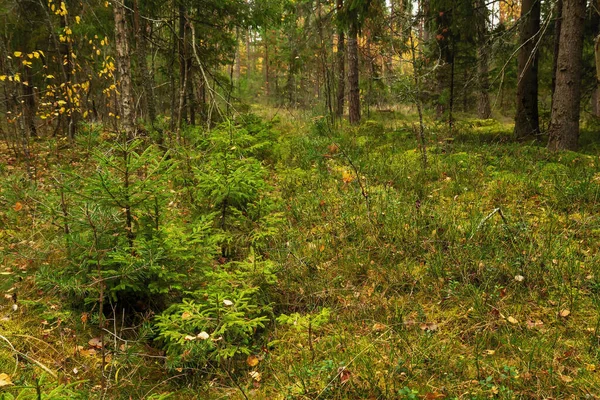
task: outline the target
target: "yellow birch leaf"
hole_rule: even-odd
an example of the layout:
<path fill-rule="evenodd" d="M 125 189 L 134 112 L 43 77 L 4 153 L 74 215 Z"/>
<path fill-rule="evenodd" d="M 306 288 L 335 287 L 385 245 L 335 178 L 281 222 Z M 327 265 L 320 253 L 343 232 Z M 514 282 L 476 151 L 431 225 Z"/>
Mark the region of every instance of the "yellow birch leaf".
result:
<path fill-rule="evenodd" d="M 5 373 L 0 373 L 0 387 L 8 386 L 13 384 L 10 377 Z"/>

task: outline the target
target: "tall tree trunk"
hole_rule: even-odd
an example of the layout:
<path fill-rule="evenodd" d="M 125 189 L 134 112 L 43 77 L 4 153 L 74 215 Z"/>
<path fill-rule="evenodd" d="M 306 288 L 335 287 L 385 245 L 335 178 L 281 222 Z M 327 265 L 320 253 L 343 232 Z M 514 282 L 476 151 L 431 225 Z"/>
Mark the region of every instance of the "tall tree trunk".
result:
<path fill-rule="evenodd" d="M 360 108 L 360 98 L 359 75 L 358 43 L 358 22 L 353 20 L 349 27 L 348 48 L 348 73 L 349 95 L 349 122 L 354 125 L 359 124 L 361 119 Z"/>
<path fill-rule="evenodd" d="M 183 2 L 179 6 L 179 62 L 180 78 L 178 116 L 177 132 L 179 136 L 180 127 L 182 123 L 187 122 L 187 117 L 186 98 L 188 78 L 187 59 L 186 53 L 187 49 L 187 41 L 186 34 L 187 36 L 185 9 Z"/>
<path fill-rule="evenodd" d="M 147 50 L 145 33 L 147 24 L 145 20 L 140 18 L 139 0 L 134 0 L 133 3 L 135 36 L 137 49 L 136 53 L 139 73 L 144 94 L 144 102 L 146 114 L 151 124 L 154 125 L 156 118 L 156 109 L 153 88 L 153 78 L 149 72 L 147 62 Z"/>
<path fill-rule="evenodd" d="M 26 80 L 30 83 L 27 85 L 21 85 L 23 90 L 24 102 L 23 101 L 25 123 L 30 137 L 37 137 L 37 129 L 35 124 L 36 108 L 35 95 L 32 83 L 33 77 L 32 72 L 30 68 L 25 68 L 25 74 Z"/>
<path fill-rule="evenodd" d="M 592 33 L 594 36 L 594 50 L 596 69 L 596 81 L 594 87 L 592 98 L 592 111 L 594 116 L 600 117 L 600 45 L 600 0 L 591 1 L 590 13 L 591 11 L 591 18 Z"/>
<path fill-rule="evenodd" d="M 554 47 L 553 58 L 552 81 L 552 85 L 551 89 L 552 99 L 554 99 L 554 95 L 556 84 L 556 77 L 558 61 L 558 55 L 559 51 L 560 35 L 562 23 L 562 14 L 563 0 L 557 0 L 555 5 L 555 9 L 556 17 L 554 25 Z"/>
<path fill-rule="evenodd" d="M 239 85 L 239 81 L 241 76 L 241 60 L 240 49 L 241 51 L 240 40 L 239 29 L 237 26 L 235 31 L 236 33 L 236 46 L 233 71 L 233 76 L 235 84 L 235 85 Z"/>
<path fill-rule="evenodd" d="M 263 36 L 264 44 L 264 63 L 265 85 L 265 94 L 267 97 L 270 96 L 270 78 L 269 61 L 270 63 L 269 56 L 268 31 L 267 26 L 264 29 L 264 38 Z"/>
<path fill-rule="evenodd" d="M 595 102 L 594 110 L 597 117 L 600 117 L 600 96 L 598 93 L 600 86 L 600 34 L 595 39 L 595 54 L 596 76 Z"/>
<path fill-rule="evenodd" d="M 476 6 L 477 20 L 477 36 L 478 46 L 477 53 L 478 57 L 477 61 L 478 73 L 478 117 L 482 119 L 487 119 L 491 117 L 491 106 L 489 96 L 490 85 L 489 84 L 489 48 L 487 44 L 488 24 L 488 10 L 484 0 L 477 0 Z"/>
<path fill-rule="evenodd" d="M 563 6 L 562 13 L 563 19 L 561 31 L 555 91 L 550 124 L 548 148 L 553 151 L 562 150 L 576 150 L 578 146 L 581 86 L 583 39 L 585 16 L 586 0 L 563 0 Z"/>
<path fill-rule="evenodd" d="M 343 29 L 340 25 L 337 32 L 337 84 L 336 107 L 336 115 L 339 117 L 343 116 L 344 112 L 345 88 L 345 34 Z M 336 7 L 337 7 L 338 19 L 343 7 L 343 0 L 337 0 Z"/>
<path fill-rule="evenodd" d="M 253 31 L 249 30 L 246 33 L 246 44 L 247 66 L 247 70 L 246 68 L 247 77 L 251 77 L 253 75 L 254 71 L 254 61 L 252 45 L 252 32 Z"/>
<path fill-rule="evenodd" d="M 125 11 L 125 6 L 120 2 L 115 2 L 113 6 L 115 28 L 115 39 L 116 59 L 120 97 L 118 102 L 119 106 L 121 126 L 125 139 L 132 139 L 135 135 L 134 106 L 133 102 L 132 89 L 131 71 L 130 52 L 127 31 L 127 25 Z"/>
<path fill-rule="evenodd" d="M 518 66 L 517 107 L 515 121 L 514 135 L 516 139 L 522 139 L 536 137 L 539 133 L 538 94 L 538 58 L 536 49 L 537 37 L 540 27 L 540 20 L 541 0 L 523 0 L 521 11 L 522 24 L 520 32 L 520 40 L 521 46 L 518 56 Z"/>

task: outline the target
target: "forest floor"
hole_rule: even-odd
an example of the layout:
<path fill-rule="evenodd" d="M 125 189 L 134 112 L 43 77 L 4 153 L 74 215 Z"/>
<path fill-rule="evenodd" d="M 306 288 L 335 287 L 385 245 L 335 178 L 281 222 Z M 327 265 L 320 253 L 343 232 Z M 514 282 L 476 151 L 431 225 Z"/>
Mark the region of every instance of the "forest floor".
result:
<path fill-rule="evenodd" d="M 426 168 L 416 145 L 414 116 L 396 112 L 374 113 L 359 127 L 330 128 L 323 118 L 291 114 L 285 110 L 257 110 L 278 131 L 273 162 L 267 166 L 274 196 L 280 198 L 284 222 L 267 256 L 278 264 L 277 281 L 270 296 L 277 319 L 268 330 L 268 345 L 244 368 L 206 378 L 201 390 L 183 373 L 166 374 L 159 351 L 141 337 L 134 356 L 103 354 L 92 341 L 99 334 L 93 323 L 94 308 L 86 312 L 71 308 L 54 292 L 37 285 L 38 269 L 51 269 L 60 258 L 45 241 L 55 226 L 39 224 L 35 192 L 51 191 L 54 177 L 45 171 L 58 161 L 56 143 L 36 142 L 35 184 L 27 183 L 27 165 L 4 151 L 0 160 L 0 223 L 0 286 L 0 396 L 24 392 L 21 398 L 36 398 L 39 386 L 47 398 L 227 398 L 372 399 L 597 398 L 600 391 L 600 152 L 593 129 L 584 131 L 582 151 L 552 154 L 536 143 L 515 143 L 511 138 L 511 124 L 463 118 L 452 129 L 428 121 Z M 103 364 L 109 377 L 103 389 L 98 378 Z"/>

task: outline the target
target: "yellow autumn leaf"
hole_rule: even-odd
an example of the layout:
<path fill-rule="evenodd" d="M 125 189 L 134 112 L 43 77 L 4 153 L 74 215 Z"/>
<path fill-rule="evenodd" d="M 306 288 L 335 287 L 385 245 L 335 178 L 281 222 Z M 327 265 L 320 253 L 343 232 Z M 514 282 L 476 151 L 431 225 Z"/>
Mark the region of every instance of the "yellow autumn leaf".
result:
<path fill-rule="evenodd" d="M 23 52 L 17 51 L 16 51 L 13 53 L 15 57 L 21 57 L 22 53 Z"/>
<path fill-rule="evenodd" d="M 254 367 L 254 366 L 258 365 L 259 361 L 258 357 L 254 355 L 249 355 L 246 361 L 247 363 L 250 367 Z"/>
<path fill-rule="evenodd" d="M 80 16 L 76 16 L 75 19 L 77 24 L 79 24 L 81 20 L 81 17 Z"/>
<path fill-rule="evenodd" d="M 4 81 L 8 78 L 7 77 L 6 75 L 0 75 L 0 81 Z"/>
<path fill-rule="evenodd" d="M 9 386 L 9 385 L 13 385 L 11 378 L 5 373 L 0 373 L 0 387 Z"/>
<path fill-rule="evenodd" d="M 352 182 L 354 180 L 354 176 L 348 171 L 344 171 L 342 175 L 342 178 L 343 182 L 347 184 Z"/>

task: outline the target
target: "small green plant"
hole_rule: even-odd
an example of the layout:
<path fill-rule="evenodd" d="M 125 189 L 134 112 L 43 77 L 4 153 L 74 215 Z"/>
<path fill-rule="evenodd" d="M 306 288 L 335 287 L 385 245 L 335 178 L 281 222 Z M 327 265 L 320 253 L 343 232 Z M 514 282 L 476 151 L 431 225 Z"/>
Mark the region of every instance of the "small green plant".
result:
<path fill-rule="evenodd" d="M 273 262 L 251 259 L 245 261 L 219 266 L 205 273 L 201 288 L 190 294 L 179 303 L 173 305 L 157 318 L 156 328 L 158 333 L 158 340 L 163 343 L 169 357 L 169 366 L 174 367 L 182 367 L 206 368 L 210 362 L 218 362 L 253 353 L 262 341 L 259 334 L 267 325 L 272 318 L 272 309 L 264 295 L 264 289 L 275 282 Z"/>

